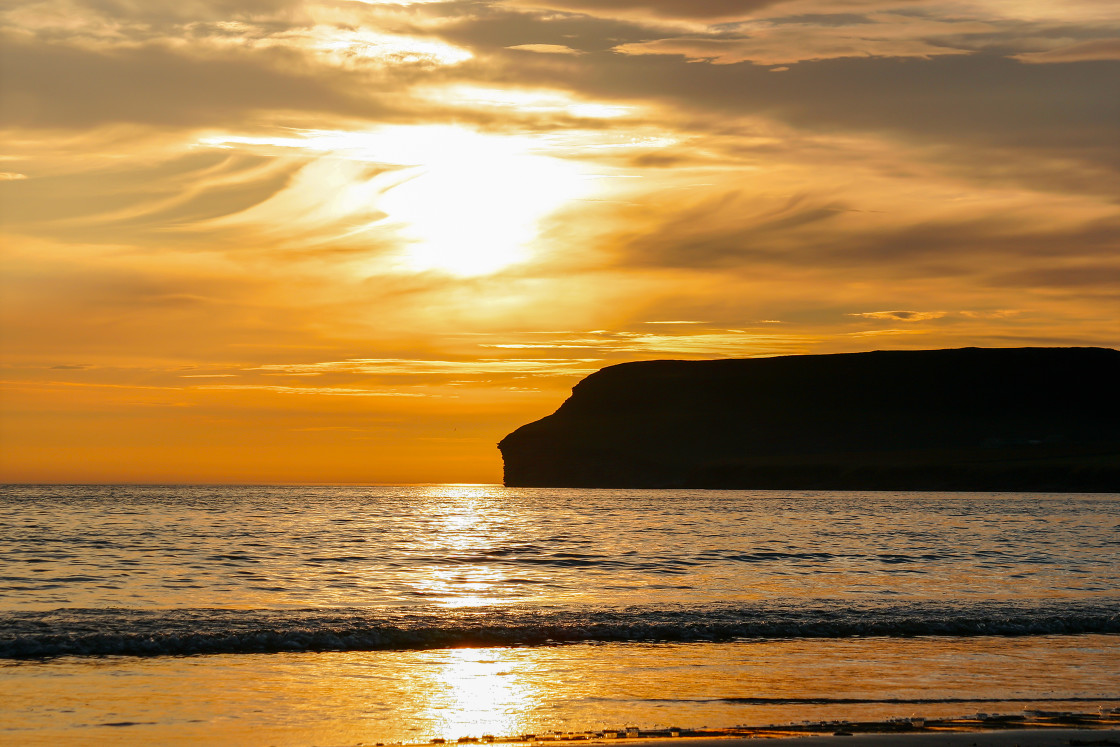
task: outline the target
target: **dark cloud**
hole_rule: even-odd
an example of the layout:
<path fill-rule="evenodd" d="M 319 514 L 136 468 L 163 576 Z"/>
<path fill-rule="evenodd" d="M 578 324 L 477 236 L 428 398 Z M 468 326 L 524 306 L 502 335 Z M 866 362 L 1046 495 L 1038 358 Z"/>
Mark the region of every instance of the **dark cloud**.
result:
<path fill-rule="evenodd" d="M 997 274 L 988 279 L 991 284 L 999 286 L 1026 287 L 1046 287 L 1112 290 L 1116 293 L 1116 297 L 1120 299 L 1120 265 L 1116 264 L 1091 263 L 1072 267 L 1059 266 L 1039 268 Z M 1120 256 L 1120 239 L 1115 246 L 1117 256 Z"/>
<path fill-rule="evenodd" d="M 759 262 L 781 262 L 787 257 L 787 236 L 798 229 L 826 222 L 844 209 L 842 204 L 797 196 L 780 209 L 759 215 L 750 215 L 750 208 L 734 194 L 706 200 L 698 205 L 676 211 L 654 229 L 624 245 L 624 264 L 650 265 L 674 267 L 730 269 Z"/>
<path fill-rule="evenodd" d="M 942 144 L 1024 150 L 1052 148 L 1086 163 L 1114 162 L 1120 124 L 1120 61 L 1095 59 L 1056 65 L 1027 64 L 992 52 L 916 58 L 840 58 L 797 63 L 779 75 L 751 62 L 718 65 L 690 62 L 680 55 L 622 55 L 609 51 L 622 46 L 673 40 L 667 33 L 633 22 L 598 18 L 585 14 L 511 9 L 479 3 L 435 3 L 410 7 L 413 29 L 418 32 L 437 18 L 439 37 L 479 52 L 479 60 L 456 67 L 432 69 L 408 65 L 392 70 L 349 70 L 330 66 L 293 47 L 174 49 L 157 42 L 102 51 L 12 37 L 5 43 L 3 115 L 11 125 L 47 127 L 90 127 L 112 122 L 136 122 L 170 126 L 242 125 L 250 118 L 277 112 L 402 121 L 455 114 L 416 108 L 407 95 L 411 85 L 450 82 L 557 87 L 597 100 L 663 103 L 711 129 L 740 116 L 768 116 L 807 131 L 872 133 Z M 232 32 L 212 25 L 222 13 L 268 16 L 256 24 L 283 23 L 295 3 L 231 3 L 198 3 L 198 16 L 212 20 L 189 31 L 206 41 Z M 805 14 L 765 19 L 768 24 L 825 30 L 867 19 L 859 14 Z M 173 18 L 179 4 L 88 1 L 86 6 L 106 15 L 145 13 Z M 1019 35 L 1046 31 L 1020 24 L 986 31 L 985 45 L 1012 50 Z M 527 45 L 554 45 L 587 53 L 580 55 L 547 55 L 510 48 Z M 725 46 L 735 42 L 730 28 L 714 27 L 706 42 Z M 1065 26 L 1050 30 L 1068 37 L 1101 32 Z M 738 3 L 699 4 L 693 12 L 705 15 Z"/>
<path fill-rule="evenodd" d="M 75 313 L 87 324 L 95 325 L 116 313 L 133 310 L 138 312 L 178 307 L 203 310 L 211 306 L 237 305 L 248 289 L 262 284 L 248 280 L 233 280 L 212 275 L 189 277 L 171 277 L 164 273 L 123 270 L 109 266 L 98 268 L 83 266 L 66 269 L 52 268 L 49 288 L 35 268 L 23 268 L 13 271 L 14 276 L 36 290 L 35 298 L 30 305 L 41 307 L 53 304 L 59 311 Z"/>
<path fill-rule="evenodd" d="M 948 139 L 1033 144 L 1074 137 L 1094 141 L 1120 135 L 1120 99 L 1099 95 L 1109 90 L 1119 90 L 1116 77 L 1120 67 L 1106 63 L 1088 63 L 1076 69 L 1029 67 L 1004 58 L 984 55 L 938 57 L 928 60 L 896 59 L 834 60 L 796 66 L 785 74 L 787 87 L 770 86 L 771 104 L 785 121 L 811 130 L 837 126 L 865 131 L 889 131 L 919 135 L 929 140 Z"/>
<path fill-rule="evenodd" d="M 1097 60 L 1120 60 L 1120 38 L 1108 38 L 1088 41 L 1078 43 L 1041 52 L 1026 53 L 1017 55 L 1017 59 L 1030 63 L 1064 63 Z"/>
<path fill-rule="evenodd" d="M 662 34 L 640 24 L 621 20 L 603 19 L 581 14 L 535 11 L 516 11 L 496 6 L 472 6 L 468 11 L 452 14 L 445 9 L 447 25 L 439 30 L 440 36 L 453 43 L 466 45 L 472 48 L 497 52 L 505 48 L 531 44 L 548 44 L 567 47 L 584 52 L 606 52 L 621 44 L 642 42 L 658 38 Z"/>
<path fill-rule="evenodd" d="M 1115 267 L 1107 262 L 1120 255 L 1120 219 L 1101 219 L 1059 228 L 1030 225 L 1011 216 L 990 215 L 981 218 L 928 220 L 898 227 L 831 225 L 826 221 L 842 212 L 841 206 L 805 196 L 777 214 L 735 218 L 743 209 L 742 204 L 724 198 L 675 215 L 650 231 L 623 244 L 617 261 L 625 266 L 638 265 L 754 274 L 770 268 L 831 270 L 876 277 L 975 278 L 978 282 L 999 285 L 1085 285 L 1096 281 L 1090 268 Z M 1069 262 L 1078 261 L 1082 269 L 1068 269 Z M 1102 274 L 1101 278 L 1115 278 L 1114 270 Z M 1009 263 L 1021 269 L 1005 271 Z"/>
<path fill-rule="evenodd" d="M 829 31 L 852 24 L 881 32 L 883 48 L 877 57 L 873 43 L 856 57 L 840 57 L 834 48 L 827 59 L 799 62 L 780 74 L 748 61 L 718 65 L 691 61 L 683 54 L 620 55 L 609 50 L 671 43 L 676 39 L 672 30 L 571 13 L 511 12 L 491 7 L 446 17 L 440 36 L 488 54 L 486 66 L 459 70 L 499 83 L 563 87 L 597 100 L 665 103 L 678 112 L 695 114 L 694 124 L 704 117 L 710 130 L 725 126 L 730 118 L 747 115 L 771 117 L 809 132 L 856 132 L 886 135 L 935 144 L 1020 150 L 1052 147 L 1091 164 L 1114 152 L 1120 130 L 1120 62 L 1106 59 L 1098 47 L 1111 49 L 1110 29 L 1059 23 L 942 18 L 926 13 L 912 13 L 916 26 L 894 28 L 882 20 L 855 13 L 769 17 L 742 28 L 719 24 L 688 39 L 724 50 L 774 30 L 810 28 L 817 37 L 827 40 Z M 1052 45 L 1059 39 L 1076 39 L 1092 46 L 1092 56 L 1062 65 L 1028 65 L 1012 56 Z M 525 44 L 556 44 L 588 53 L 580 56 L 535 55 L 506 48 Z M 789 37 L 790 54 L 798 58 L 797 33 Z"/>
<path fill-rule="evenodd" d="M 4 39 L 3 86 L 0 101 L 0 122 L 9 127 L 89 128 L 112 123 L 129 122 L 175 127 L 224 126 L 254 113 L 294 111 L 375 117 L 386 110 L 375 96 L 369 95 L 369 80 L 340 70 L 329 76 L 317 75 L 298 53 L 274 49 L 257 51 L 251 54 L 215 51 L 205 56 L 189 56 L 157 45 L 101 52 L 61 45 L 30 42 L 26 38 L 10 36 Z"/>
<path fill-rule="evenodd" d="M 69 4 L 72 13 L 86 11 L 107 18 L 136 21 L 157 25 L 165 23 L 272 19 L 292 15 L 305 5 L 305 0 L 71 0 Z"/>
<path fill-rule="evenodd" d="M 1064 196 L 1078 194 L 1095 196 L 1107 200 L 1119 199 L 1117 186 L 1120 175 L 1120 149 L 1109 146 L 1106 136 L 1087 141 L 1061 138 L 1059 133 L 1053 132 L 1049 143 L 1029 147 L 1029 153 L 1011 143 L 1006 146 L 994 144 L 971 148 L 946 145 L 933 148 L 928 155 L 928 162 L 939 175 L 966 179 L 978 187 L 1024 189 Z"/>
<path fill-rule="evenodd" d="M 652 19 L 680 19 L 717 20 L 749 17 L 761 10 L 778 4 L 784 0 L 545 0 L 541 2 L 534 0 L 527 0 L 524 5 L 585 12 L 596 15 L 609 15 L 615 13 L 635 13 Z"/>
<path fill-rule="evenodd" d="M 845 58 L 802 63 L 779 75 L 749 63 L 726 65 L 689 64 L 678 58 L 604 56 L 594 59 L 595 74 L 578 81 L 581 89 L 592 95 L 613 98 L 660 98 L 718 113 L 769 115 L 810 131 L 852 130 L 913 136 L 932 141 L 982 141 L 1031 144 L 1074 139 L 1116 142 L 1120 133 L 1120 97 L 1106 94 L 1120 91 L 1120 66 L 1105 61 L 1058 66 L 1027 65 L 1003 58 L 978 54 L 936 57 L 931 59 Z"/>
<path fill-rule="evenodd" d="M 800 63 L 779 74 L 749 63 L 718 65 L 688 62 L 680 57 L 595 54 L 563 58 L 564 65 L 519 61 L 515 75 L 523 84 L 565 87 L 591 99 L 642 104 L 661 103 L 695 133 L 727 131 L 742 117 L 767 118 L 789 125 L 804 133 L 833 136 L 844 133 L 886 137 L 904 143 L 941 149 L 946 164 L 955 163 L 962 176 L 975 169 L 977 178 L 988 180 L 1018 179 L 1021 183 L 1117 195 L 1120 158 L 1114 144 L 1120 140 L 1120 62 L 1094 61 L 1054 65 L 1030 65 L 994 55 L 980 54 L 942 56 L 929 59 L 845 58 Z"/>
<path fill-rule="evenodd" d="M 833 27 L 838 27 L 856 25 L 862 25 L 874 23 L 867 15 L 848 13 L 818 13 L 814 14 L 804 14 L 789 16 L 770 17 L 766 19 L 768 23 L 776 25 L 784 25 L 788 24 Z"/>

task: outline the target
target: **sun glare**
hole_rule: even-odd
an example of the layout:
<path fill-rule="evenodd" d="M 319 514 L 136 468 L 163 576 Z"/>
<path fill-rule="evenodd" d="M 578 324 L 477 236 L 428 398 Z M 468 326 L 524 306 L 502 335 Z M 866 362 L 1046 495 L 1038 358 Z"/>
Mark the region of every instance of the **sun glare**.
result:
<path fill-rule="evenodd" d="M 575 99 L 565 92 L 550 90 L 527 90 L 464 85 L 434 87 L 416 92 L 420 97 L 443 104 L 469 105 L 474 108 L 512 111 L 520 113 L 557 114 L 580 118 L 603 119 L 623 117 L 636 111 L 634 106 Z"/>
<path fill-rule="evenodd" d="M 470 59 L 474 56 L 467 50 L 436 41 L 406 36 L 376 33 L 366 30 L 344 31 L 332 28 L 310 39 L 309 46 L 337 63 L 346 64 L 360 63 L 401 64 L 427 64 L 435 66 L 452 66 Z"/>
<path fill-rule="evenodd" d="M 361 207 L 380 211 L 385 217 L 350 233 L 389 229 L 398 238 L 401 249 L 399 265 L 410 271 L 436 271 L 461 276 L 476 276 L 495 272 L 527 259 L 533 244 L 540 238 L 543 221 L 565 203 L 585 195 L 592 178 L 582 173 L 575 161 L 548 155 L 549 141 L 522 136 L 484 134 L 461 126 L 391 126 L 363 132 L 327 131 L 302 131 L 290 137 L 211 137 L 200 141 L 209 147 L 262 149 L 266 152 L 298 150 L 397 167 L 373 177 L 361 191 L 372 203 Z M 323 184 L 337 195 L 354 194 L 353 185 Z M 346 211 L 336 198 L 331 200 L 335 212 Z"/>
<path fill-rule="evenodd" d="M 544 696 L 526 675 L 532 668 L 517 649 L 478 649 L 466 648 L 433 653 L 426 656 L 435 665 L 423 672 L 433 674 L 433 680 L 416 696 L 417 703 L 427 701 L 427 714 L 434 732 L 447 738 L 471 736 L 516 734 L 523 731 L 527 714 L 539 705 Z"/>
<path fill-rule="evenodd" d="M 411 128 L 419 131 L 408 134 L 408 150 L 415 150 L 422 161 L 403 175 L 403 179 L 384 193 L 379 206 L 398 227 L 407 244 L 405 262 L 413 269 L 443 271 L 463 277 L 495 272 L 525 259 L 530 245 L 539 235 L 543 218 L 580 194 L 584 181 L 573 164 L 557 158 L 534 153 L 525 138 L 481 135 L 461 128 Z"/>

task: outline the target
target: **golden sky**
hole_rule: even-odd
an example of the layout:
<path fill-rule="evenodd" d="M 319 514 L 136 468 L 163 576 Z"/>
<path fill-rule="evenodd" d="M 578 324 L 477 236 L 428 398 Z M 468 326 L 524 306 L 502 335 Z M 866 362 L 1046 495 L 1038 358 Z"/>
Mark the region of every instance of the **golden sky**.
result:
<path fill-rule="evenodd" d="M 3 242 L 1 481 L 329 482 L 498 482 L 502 475 L 496 442 L 515 427 L 554 411 L 577 380 L 604 365 L 636 359 L 735 357 L 941 346 L 1120 345 L 1120 5 L 1106 0 L 512 0 L 1 0 L 0 178 Z"/>

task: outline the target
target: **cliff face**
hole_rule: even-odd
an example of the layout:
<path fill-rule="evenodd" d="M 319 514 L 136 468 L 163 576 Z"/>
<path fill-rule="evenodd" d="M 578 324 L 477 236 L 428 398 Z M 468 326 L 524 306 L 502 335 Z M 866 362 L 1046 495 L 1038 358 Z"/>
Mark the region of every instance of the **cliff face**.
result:
<path fill-rule="evenodd" d="M 651 361 L 610 366 L 582 380 L 555 414 L 519 428 L 499 442 L 508 486 L 953 490 L 1120 491 L 1120 351 L 1096 348 L 951 349 L 702 361 Z"/>

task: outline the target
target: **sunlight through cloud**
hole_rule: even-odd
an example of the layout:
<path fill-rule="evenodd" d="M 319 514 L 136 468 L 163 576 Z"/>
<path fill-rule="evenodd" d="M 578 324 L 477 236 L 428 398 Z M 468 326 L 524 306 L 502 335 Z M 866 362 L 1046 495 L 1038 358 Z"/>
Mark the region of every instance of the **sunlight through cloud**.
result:
<path fill-rule="evenodd" d="M 573 166 L 558 159 L 495 148 L 457 150 L 414 170 L 410 178 L 387 192 L 381 204 L 392 220 L 401 223 L 401 233 L 409 242 L 405 261 L 414 269 L 443 271 L 462 276 L 486 274 L 503 269 L 526 258 L 528 245 L 537 237 L 541 219 L 580 192 L 581 180 Z"/>
<path fill-rule="evenodd" d="M 418 92 L 421 97 L 440 103 L 462 105 L 480 108 L 508 110 L 523 113 L 555 113 L 579 118 L 602 119 L 622 117 L 634 112 L 635 106 L 579 100 L 562 91 L 510 89 L 465 85 L 454 85 Z"/>
<path fill-rule="evenodd" d="M 403 244 L 401 265 L 410 271 L 437 271 L 459 276 L 474 276 L 496 272 L 527 258 L 530 245 L 538 238 L 542 220 L 565 204 L 586 194 L 590 180 L 575 163 L 542 153 L 542 142 L 526 136 L 485 135 L 460 126 L 392 126 L 364 132 L 304 131 L 289 137 L 212 137 L 201 140 L 202 145 L 224 148 L 244 147 L 271 152 L 296 149 L 398 167 L 369 181 L 371 206 L 386 215 L 359 230 L 375 227 L 393 231 Z"/>

